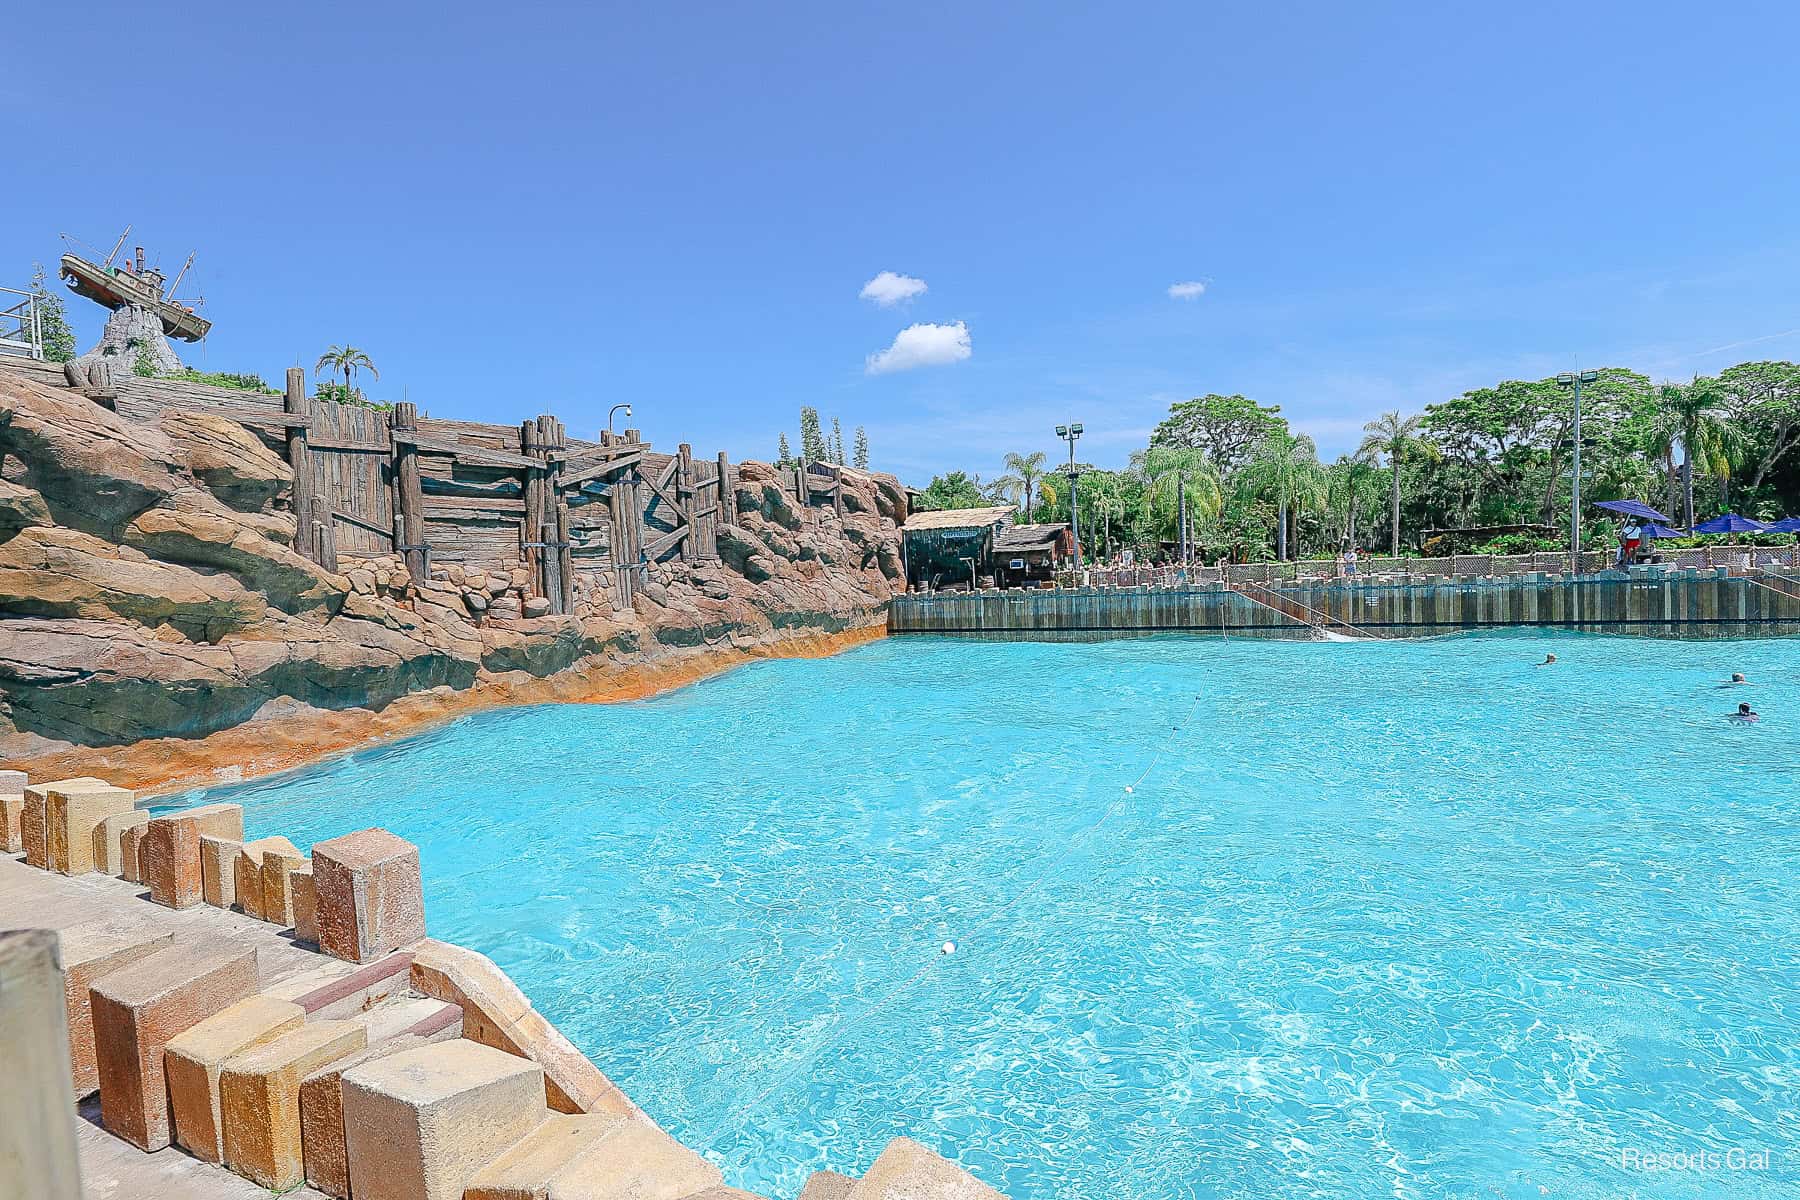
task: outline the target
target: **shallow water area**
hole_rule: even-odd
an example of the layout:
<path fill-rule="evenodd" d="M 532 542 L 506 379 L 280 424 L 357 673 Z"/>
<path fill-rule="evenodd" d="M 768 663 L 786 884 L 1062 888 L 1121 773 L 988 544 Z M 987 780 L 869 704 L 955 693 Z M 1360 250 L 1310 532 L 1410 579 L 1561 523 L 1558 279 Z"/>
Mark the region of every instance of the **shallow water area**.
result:
<path fill-rule="evenodd" d="M 825 661 L 766 661 L 642 703 L 521 708 L 470 717 L 423 736 L 263 781 L 185 796 L 245 803 L 248 831 L 309 842 L 378 823 L 421 845 L 431 933 L 489 953 L 578 1045 L 670 1132 L 715 1157 L 733 1184 L 785 1199 L 818 1167 L 860 1172 L 896 1133 L 934 1144 L 1013 1197 L 1770 1198 L 1800 1194 L 1800 919 L 1794 900 L 1800 837 L 1792 749 L 1800 721 L 1800 643 L 1509 635 L 1398 642 L 1310 643 L 1172 638 L 1069 645 L 895 638 Z M 1724 719 L 1743 699 L 1764 714 L 1754 726 Z"/>

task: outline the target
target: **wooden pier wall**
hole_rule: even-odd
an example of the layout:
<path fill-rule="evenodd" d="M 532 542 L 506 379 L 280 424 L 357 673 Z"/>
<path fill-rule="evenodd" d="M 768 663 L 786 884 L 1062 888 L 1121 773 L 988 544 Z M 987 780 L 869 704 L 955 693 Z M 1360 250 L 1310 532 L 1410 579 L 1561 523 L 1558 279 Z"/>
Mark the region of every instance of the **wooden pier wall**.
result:
<path fill-rule="evenodd" d="M 1243 593 L 1218 584 L 1172 588 L 1009 590 L 904 595 L 893 600 L 889 613 L 889 633 L 966 636 L 1005 640 L 1090 640 L 1172 633 L 1298 638 L 1318 636 L 1313 626 L 1253 597 L 1261 594 L 1286 608 L 1305 607 L 1336 631 L 1347 625 L 1376 637 L 1419 637 L 1490 628 L 1548 628 L 1669 638 L 1767 637 L 1800 633 L 1800 577 L 1790 574 L 1729 575 L 1723 570 L 1610 573 L 1573 577 L 1532 575 L 1402 582 L 1325 580 L 1307 581 Z"/>

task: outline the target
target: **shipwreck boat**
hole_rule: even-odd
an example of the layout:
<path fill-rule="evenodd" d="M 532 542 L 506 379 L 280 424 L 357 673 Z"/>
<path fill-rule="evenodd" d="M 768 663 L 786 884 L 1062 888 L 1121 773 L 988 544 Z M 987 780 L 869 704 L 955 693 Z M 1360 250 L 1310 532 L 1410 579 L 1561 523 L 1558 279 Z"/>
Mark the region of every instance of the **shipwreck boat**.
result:
<path fill-rule="evenodd" d="M 159 269 L 144 266 L 140 250 L 135 263 L 99 265 L 73 254 L 63 254 L 59 272 L 75 293 L 113 310 L 135 305 L 153 312 L 159 319 L 166 335 L 190 342 L 199 342 L 210 329 L 210 321 L 198 315 L 192 308 L 167 297 L 164 287 L 165 278 Z"/>

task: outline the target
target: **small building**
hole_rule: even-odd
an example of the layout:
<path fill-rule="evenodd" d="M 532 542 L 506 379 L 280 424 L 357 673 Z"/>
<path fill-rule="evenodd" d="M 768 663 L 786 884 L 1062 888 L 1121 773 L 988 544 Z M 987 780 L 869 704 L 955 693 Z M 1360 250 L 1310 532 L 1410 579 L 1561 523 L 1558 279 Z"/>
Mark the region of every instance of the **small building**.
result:
<path fill-rule="evenodd" d="M 1015 508 L 1008 506 L 914 512 L 902 528 L 908 586 L 918 590 L 941 590 L 991 586 L 1024 586 L 1050 580 L 1058 563 L 1072 554 L 1072 536 L 1067 525 L 1014 525 Z"/>
<path fill-rule="evenodd" d="M 994 540 L 994 574 L 999 587 L 1025 587 L 1053 582 L 1056 569 L 1073 555 L 1073 533 L 1069 524 L 1047 524 L 1041 525 L 1007 524 L 998 531 Z"/>

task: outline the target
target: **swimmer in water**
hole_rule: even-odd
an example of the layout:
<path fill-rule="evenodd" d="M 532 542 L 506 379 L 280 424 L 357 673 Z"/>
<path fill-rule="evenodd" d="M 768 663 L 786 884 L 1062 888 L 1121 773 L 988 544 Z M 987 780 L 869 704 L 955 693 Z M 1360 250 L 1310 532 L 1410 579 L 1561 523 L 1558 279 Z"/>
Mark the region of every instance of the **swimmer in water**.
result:
<path fill-rule="evenodd" d="M 1759 715 L 1753 710 L 1748 702 L 1739 704 L 1737 712 L 1728 716 L 1730 720 L 1740 723 L 1752 723 L 1760 720 Z"/>
<path fill-rule="evenodd" d="M 1539 667 L 1556 664 L 1558 660 L 1554 654 L 1552 653 L 1546 655 L 1545 659 L 1542 663 L 1536 664 Z"/>

